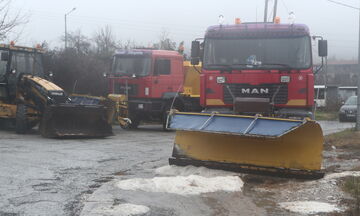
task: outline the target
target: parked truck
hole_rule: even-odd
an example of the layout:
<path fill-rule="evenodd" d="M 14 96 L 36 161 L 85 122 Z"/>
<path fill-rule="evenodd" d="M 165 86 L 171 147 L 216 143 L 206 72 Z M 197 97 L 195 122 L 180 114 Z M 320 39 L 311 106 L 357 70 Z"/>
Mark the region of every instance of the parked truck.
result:
<path fill-rule="evenodd" d="M 202 63 L 200 83 L 200 103 L 206 110 L 202 113 L 172 112 L 169 118 L 168 127 L 177 131 L 172 156 L 169 160 L 169 164 L 182 165 L 198 165 L 228 170 L 250 172 L 259 172 L 274 175 L 299 176 L 307 178 L 318 178 L 324 174 L 321 170 L 323 137 L 320 125 L 312 120 L 314 105 L 314 71 L 312 59 L 312 38 L 306 25 L 298 24 L 263 23 L 242 23 L 232 25 L 219 25 L 208 27 L 202 43 L 199 39 L 192 42 L 191 59 L 192 64 Z M 319 39 L 319 57 L 327 56 L 327 42 Z"/>
<path fill-rule="evenodd" d="M 260 113 L 282 117 L 312 117 L 314 106 L 314 72 L 312 60 L 312 40 L 307 26 L 298 24 L 254 23 L 246 23 L 242 24 L 225 26 L 221 25 L 210 27 L 206 32 L 201 53 L 199 41 L 194 41 L 192 49 L 193 55 L 193 63 L 197 63 L 201 58 L 203 65 L 201 79 L 201 105 L 211 110 L 228 109 L 243 114 L 251 114 Z M 326 55 L 325 41 L 321 39 L 319 49 L 320 56 Z"/>
<path fill-rule="evenodd" d="M 202 111 L 199 104 L 200 92 L 200 87 L 199 74 L 200 66 L 193 66 L 187 61 L 185 61 L 182 55 L 175 51 L 144 49 L 131 49 L 129 50 L 120 50 L 114 53 L 111 73 L 107 75 L 109 82 L 109 98 L 117 102 L 117 113 L 120 124 L 124 127 L 137 128 L 141 121 L 163 122 L 164 130 L 167 117 L 167 113 L 171 107 L 180 111 Z"/>

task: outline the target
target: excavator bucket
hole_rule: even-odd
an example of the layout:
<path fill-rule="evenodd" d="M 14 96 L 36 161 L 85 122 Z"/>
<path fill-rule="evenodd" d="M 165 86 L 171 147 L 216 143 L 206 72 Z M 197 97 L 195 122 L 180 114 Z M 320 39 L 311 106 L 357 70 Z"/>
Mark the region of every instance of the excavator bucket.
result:
<path fill-rule="evenodd" d="M 255 116 L 248 116 L 217 114 L 172 112 L 169 116 L 168 121 L 168 128 L 176 130 L 176 134 L 172 157 L 168 159 L 170 164 L 184 166 L 188 165 L 203 166 L 210 168 L 249 173 L 258 173 L 286 177 L 292 177 L 310 179 L 322 178 L 325 172 L 321 171 L 323 143 L 323 136 L 321 127 L 317 122 L 310 120 L 298 120 L 271 118 Z"/>
<path fill-rule="evenodd" d="M 42 117 L 40 127 L 40 132 L 42 136 L 51 138 L 62 137 L 87 137 L 91 138 L 100 137 L 105 137 L 113 135 L 112 128 L 109 115 L 112 111 L 110 109 L 112 108 L 101 104 L 102 100 L 98 100 L 94 97 L 91 98 L 86 96 L 74 96 L 72 99 L 73 103 L 67 103 L 48 106 L 45 111 Z"/>

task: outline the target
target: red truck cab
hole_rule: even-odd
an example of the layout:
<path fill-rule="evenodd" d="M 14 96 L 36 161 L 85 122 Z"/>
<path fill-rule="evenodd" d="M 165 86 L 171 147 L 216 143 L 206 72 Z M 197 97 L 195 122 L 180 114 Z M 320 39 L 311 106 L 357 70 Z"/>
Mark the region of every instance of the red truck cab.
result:
<path fill-rule="evenodd" d="M 242 114 L 269 113 L 284 117 L 294 116 L 299 117 L 312 117 L 314 104 L 314 74 L 313 69 L 311 37 L 307 26 L 299 24 L 251 23 L 213 26 L 207 29 L 202 47 L 201 57 L 203 65 L 201 79 L 201 105 L 209 110 L 236 110 Z M 196 53 L 200 46 L 199 41 L 194 41 L 192 49 L 192 61 L 196 64 Z"/>
<path fill-rule="evenodd" d="M 178 91 L 182 91 L 182 86 L 184 78 L 183 63 L 183 56 L 175 51 L 160 50 L 140 49 L 134 49 L 132 50 L 120 50 L 115 53 L 113 57 L 113 62 L 111 74 L 109 78 L 109 90 L 111 94 L 124 94 L 128 95 L 129 105 L 129 116 L 133 123 L 132 126 L 136 128 L 141 120 L 150 120 L 150 121 L 162 119 L 172 100 L 176 96 Z"/>

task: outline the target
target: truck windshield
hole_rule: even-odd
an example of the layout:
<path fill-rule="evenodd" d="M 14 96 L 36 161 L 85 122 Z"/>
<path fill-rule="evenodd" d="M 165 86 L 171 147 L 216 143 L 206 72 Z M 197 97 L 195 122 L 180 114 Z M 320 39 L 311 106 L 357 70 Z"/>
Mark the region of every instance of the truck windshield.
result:
<path fill-rule="evenodd" d="M 307 35 L 303 37 L 289 38 L 265 38 L 229 39 L 222 38 L 220 39 L 205 39 L 204 58 L 204 69 L 220 69 L 224 67 L 235 69 L 237 68 L 258 69 L 275 69 L 282 68 L 305 69 L 311 67 L 311 44 L 310 39 Z"/>
<path fill-rule="evenodd" d="M 44 73 L 43 72 L 43 68 L 41 54 L 37 53 L 19 52 L 14 52 L 12 53 L 11 66 L 11 70 L 16 70 L 17 75 L 18 74 L 29 74 L 36 75 L 42 77 L 43 77 Z"/>
<path fill-rule="evenodd" d="M 357 96 L 352 96 L 346 101 L 345 105 L 357 105 Z"/>
<path fill-rule="evenodd" d="M 115 75 L 127 75 L 132 76 L 130 75 L 144 76 L 148 75 L 150 71 L 151 62 L 151 58 L 150 57 L 138 56 L 116 56 L 113 65 L 112 73 Z"/>

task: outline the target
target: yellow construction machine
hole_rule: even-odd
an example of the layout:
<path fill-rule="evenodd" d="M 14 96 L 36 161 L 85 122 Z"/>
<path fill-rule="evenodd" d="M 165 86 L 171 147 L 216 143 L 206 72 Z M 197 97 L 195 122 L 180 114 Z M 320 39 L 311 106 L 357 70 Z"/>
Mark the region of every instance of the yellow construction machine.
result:
<path fill-rule="evenodd" d="M 89 103 L 78 102 L 67 95 L 65 91 L 50 81 L 51 73 L 45 75 L 43 70 L 42 61 L 43 50 L 40 48 L 33 48 L 17 46 L 13 44 L 7 45 L 0 45 L 1 60 L 0 63 L 0 126 L 15 126 L 16 133 L 23 134 L 38 124 L 41 136 L 53 138 L 58 137 L 104 137 L 112 135 L 112 128 L 109 120 L 111 113 L 111 106 L 106 106 L 98 101 Z"/>

